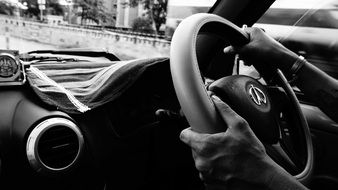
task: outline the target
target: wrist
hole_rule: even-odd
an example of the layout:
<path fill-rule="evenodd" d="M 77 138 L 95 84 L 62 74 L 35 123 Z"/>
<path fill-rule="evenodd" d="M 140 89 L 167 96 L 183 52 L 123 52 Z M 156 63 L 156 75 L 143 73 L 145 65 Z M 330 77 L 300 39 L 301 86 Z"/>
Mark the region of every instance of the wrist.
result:
<path fill-rule="evenodd" d="M 270 165 L 270 169 L 264 174 L 267 176 L 263 184 L 266 189 L 271 190 L 271 189 L 286 190 L 292 189 L 299 190 L 309 190 L 304 186 L 291 175 L 280 166 L 273 161 L 271 159 L 272 163 Z"/>
<path fill-rule="evenodd" d="M 280 166 L 275 163 L 270 157 L 266 157 L 268 158 L 264 161 L 264 166 L 262 171 L 260 180 L 257 182 L 260 184 L 266 187 L 266 188 L 270 189 L 273 183 L 275 177 L 279 175 L 281 170 L 283 170 Z"/>
<path fill-rule="evenodd" d="M 278 68 L 282 70 L 283 73 L 288 73 L 292 67 L 294 63 L 298 60 L 299 56 L 293 52 L 289 50 L 287 51 L 283 54 L 284 55 L 280 57 L 279 61 L 280 61 L 278 65 L 277 66 Z"/>

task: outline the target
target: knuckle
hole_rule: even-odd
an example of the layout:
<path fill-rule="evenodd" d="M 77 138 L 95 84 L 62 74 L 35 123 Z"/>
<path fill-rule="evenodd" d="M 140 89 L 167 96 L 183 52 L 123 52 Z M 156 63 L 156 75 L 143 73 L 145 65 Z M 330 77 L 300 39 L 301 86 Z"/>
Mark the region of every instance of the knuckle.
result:
<path fill-rule="evenodd" d="M 223 180 L 226 182 L 228 182 L 234 179 L 236 177 L 232 174 L 226 174 L 225 176 L 224 174 Z"/>
<path fill-rule="evenodd" d="M 181 141 L 185 141 L 186 137 L 185 130 L 187 129 L 183 130 L 182 130 L 179 136 L 179 137 Z"/>
<path fill-rule="evenodd" d="M 253 26 L 252 31 L 255 33 L 262 33 L 263 32 L 260 28 L 254 27 Z"/>
<path fill-rule="evenodd" d="M 248 125 L 249 125 L 247 121 L 240 117 L 238 117 L 237 120 L 236 125 L 238 129 L 243 130 L 247 129 Z"/>
<path fill-rule="evenodd" d="M 200 144 L 196 150 L 196 153 L 199 155 L 204 156 L 208 155 L 210 151 L 210 147 L 209 143 L 203 142 L 204 143 L 200 143 Z"/>
<path fill-rule="evenodd" d="M 218 148 L 225 147 L 226 145 L 229 141 L 229 137 L 230 136 L 226 135 L 226 133 L 220 133 L 216 135 L 214 135 L 213 140 L 213 144 L 216 144 L 213 146 L 217 149 Z"/>
<path fill-rule="evenodd" d="M 226 146 L 228 146 L 226 147 L 231 146 L 232 143 L 237 140 L 236 137 L 235 137 L 232 135 L 228 135 L 226 139 L 225 147 Z"/>
<path fill-rule="evenodd" d="M 205 159 L 197 158 L 195 161 L 195 166 L 198 171 L 202 172 L 209 171 L 211 168 L 211 164 Z"/>
<path fill-rule="evenodd" d="M 204 175 L 201 173 L 199 173 L 199 177 L 201 180 L 202 181 L 206 180 L 205 179 Z"/>

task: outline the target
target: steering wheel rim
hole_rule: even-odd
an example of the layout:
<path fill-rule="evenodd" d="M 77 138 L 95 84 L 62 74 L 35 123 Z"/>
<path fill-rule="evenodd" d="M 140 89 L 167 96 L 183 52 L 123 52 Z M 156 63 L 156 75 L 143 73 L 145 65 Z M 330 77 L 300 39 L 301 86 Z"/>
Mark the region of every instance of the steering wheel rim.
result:
<path fill-rule="evenodd" d="M 196 42 L 198 33 L 202 31 L 207 31 L 212 33 L 221 37 L 227 36 L 226 40 L 232 45 L 237 46 L 243 45 L 249 42 L 249 35 L 229 21 L 219 16 L 206 13 L 200 13 L 191 16 L 182 21 L 174 33 L 171 44 L 170 55 L 170 64 L 172 77 L 176 93 L 183 112 L 192 128 L 196 131 L 202 133 L 215 133 L 225 131 L 225 123 L 220 117 L 205 87 L 202 76 L 199 69 L 196 52 Z M 307 160 L 304 169 L 298 174 L 294 176 L 298 181 L 304 184 L 308 182 L 311 176 L 313 168 L 313 150 L 310 132 L 304 115 L 301 110 L 298 100 L 282 73 L 278 71 L 277 75 L 284 89 L 288 95 L 297 112 L 305 138 L 307 150 Z"/>

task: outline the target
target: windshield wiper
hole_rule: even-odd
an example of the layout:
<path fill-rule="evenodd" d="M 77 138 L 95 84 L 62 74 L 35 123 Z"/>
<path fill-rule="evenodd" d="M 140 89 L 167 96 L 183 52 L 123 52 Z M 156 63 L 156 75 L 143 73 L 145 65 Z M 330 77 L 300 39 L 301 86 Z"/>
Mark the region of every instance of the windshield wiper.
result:
<path fill-rule="evenodd" d="M 74 58 L 68 58 L 58 57 L 44 56 L 40 56 L 20 55 L 19 59 L 25 62 L 35 63 L 42 62 L 50 61 L 61 62 L 73 62 L 84 61 L 88 61 L 86 60 L 82 60 Z"/>
<path fill-rule="evenodd" d="M 104 51 L 101 49 L 82 48 L 72 48 L 74 49 L 58 50 L 37 50 L 29 52 L 27 52 L 28 55 L 33 54 L 53 54 L 58 55 L 56 54 L 69 55 L 77 56 L 96 57 L 102 57 L 107 59 L 111 61 L 119 61 L 120 59 L 113 54 L 106 51 Z"/>

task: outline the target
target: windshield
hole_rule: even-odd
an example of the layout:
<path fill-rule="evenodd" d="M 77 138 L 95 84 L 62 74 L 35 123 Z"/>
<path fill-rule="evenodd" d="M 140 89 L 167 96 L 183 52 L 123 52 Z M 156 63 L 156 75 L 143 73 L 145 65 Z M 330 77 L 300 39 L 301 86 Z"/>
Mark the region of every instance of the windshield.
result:
<path fill-rule="evenodd" d="M 20 53 L 38 50 L 78 49 L 97 50 L 107 51 L 114 54 L 123 60 L 129 59 L 142 58 L 165 56 L 169 56 L 170 42 L 171 37 L 175 29 L 180 21 L 190 15 L 201 12 L 207 12 L 210 7 L 214 4 L 215 0 L 153 0 L 151 1 L 141 0 L 31 0 L 0 0 L 0 49 L 4 49 L 19 50 Z"/>
<path fill-rule="evenodd" d="M 171 37 L 179 23 L 185 18 L 195 13 L 207 12 L 216 0 L 154 0 L 148 1 L 142 0 L 10 0 L 0 0 L 0 49 L 6 49 L 17 50 L 21 53 L 39 50 L 59 50 L 78 49 L 90 51 L 105 51 L 113 54 L 123 60 L 141 58 L 169 56 L 170 44 Z M 254 26 L 262 28 L 269 34 L 293 51 L 303 56 L 318 67 L 332 76 L 338 78 L 338 53 L 338 7 L 338 0 L 277 0 Z"/>
<path fill-rule="evenodd" d="M 275 39 L 294 52 L 305 57 L 308 61 L 333 77 L 338 78 L 338 7 L 338 0 L 277 0 L 254 26 L 261 28 Z M 254 73 L 253 68 L 247 68 L 243 65 L 242 74 Z"/>

